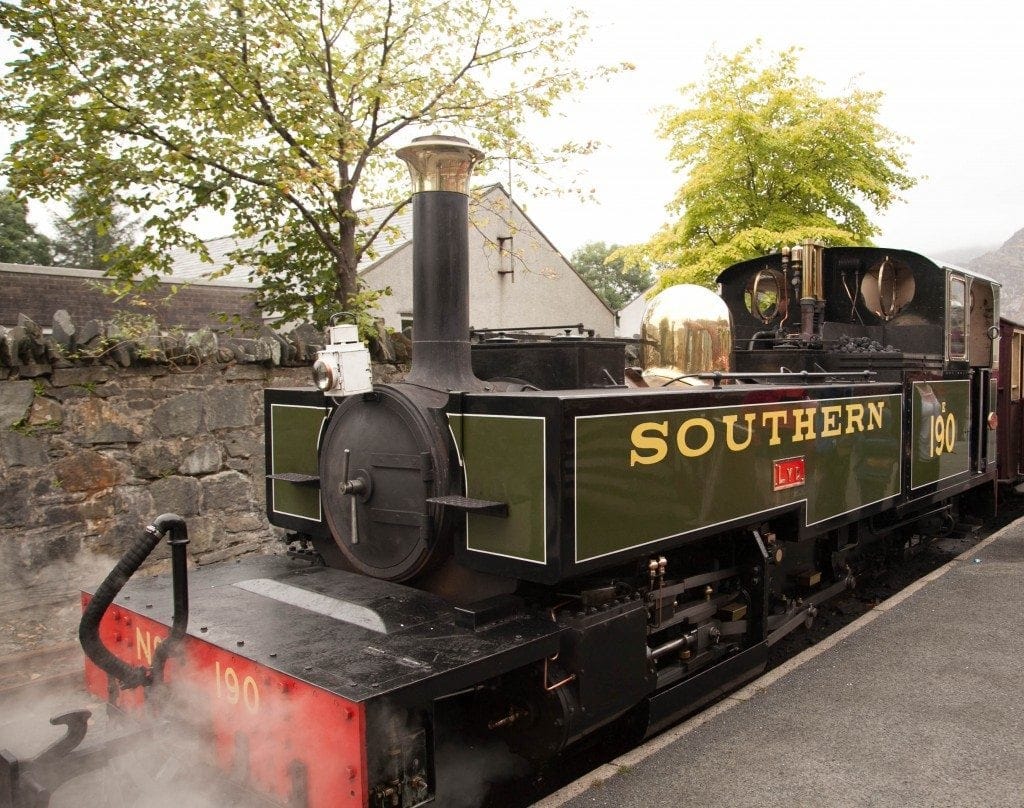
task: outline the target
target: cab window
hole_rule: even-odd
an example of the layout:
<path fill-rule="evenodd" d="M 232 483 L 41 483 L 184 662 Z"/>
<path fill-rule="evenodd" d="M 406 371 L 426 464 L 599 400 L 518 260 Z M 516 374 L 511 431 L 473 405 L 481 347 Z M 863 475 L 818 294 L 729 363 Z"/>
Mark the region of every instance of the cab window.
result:
<path fill-rule="evenodd" d="M 966 325 L 966 283 L 963 277 L 950 275 L 947 302 L 947 342 L 949 359 L 965 359 L 967 342 Z"/>

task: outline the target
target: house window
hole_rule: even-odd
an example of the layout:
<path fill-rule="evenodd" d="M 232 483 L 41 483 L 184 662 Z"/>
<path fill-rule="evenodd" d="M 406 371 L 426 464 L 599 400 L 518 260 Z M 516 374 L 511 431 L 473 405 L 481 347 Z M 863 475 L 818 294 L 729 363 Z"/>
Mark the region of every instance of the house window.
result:
<path fill-rule="evenodd" d="M 413 326 L 413 316 L 411 312 L 406 313 L 400 313 L 400 329 L 403 334 L 407 333 L 411 336 L 411 330 Z"/>
<path fill-rule="evenodd" d="M 513 248 L 513 240 L 511 236 L 500 236 L 497 238 L 499 250 L 499 262 L 498 275 L 511 275 L 514 281 Z"/>

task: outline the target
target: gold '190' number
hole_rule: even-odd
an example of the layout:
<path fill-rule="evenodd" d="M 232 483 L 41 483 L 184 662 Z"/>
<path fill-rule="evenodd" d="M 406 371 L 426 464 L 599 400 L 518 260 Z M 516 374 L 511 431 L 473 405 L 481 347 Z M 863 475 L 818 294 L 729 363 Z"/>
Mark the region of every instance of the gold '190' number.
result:
<path fill-rule="evenodd" d="M 219 661 L 215 661 L 216 697 L 222 699 L 233 705 L 241 703 L 249 713 L 255 714 L 259 711 L 260 697 L 258 685 L 252 676 L 246 676 L 240 680 L 236 671 L 230 666 L 222 667 Z"/>
<path fill-rule="evenodd" d="M 945 453 L 953 453 L 956 441 L 956 421 L 952 412 L 930 416 L 930 436 L 929 457 L 932 458 L 940 456 Z"/>

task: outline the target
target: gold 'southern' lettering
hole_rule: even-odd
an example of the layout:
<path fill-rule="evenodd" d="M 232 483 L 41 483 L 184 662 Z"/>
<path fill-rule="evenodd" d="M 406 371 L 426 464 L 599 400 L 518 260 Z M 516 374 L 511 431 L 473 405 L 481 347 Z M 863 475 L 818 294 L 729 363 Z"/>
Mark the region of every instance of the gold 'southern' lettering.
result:
<path fill-rule="evenodd" d="M 689 418 L 680 426 L 676 438 L 679 451 L 683 456 L 692 458 L 701 456 L 709 451 L 715 442 L 715 432 L 713 423 L 705 417 Z M 696 448 L 692 448 L 687 440 L 687 436 L 691 429 L 704 429 L 705 434 L 704 442 Z"/>
<path fill-rule="evenodd" d="M 632 428 L 629 466 L 657 464 L 665 460 L 670 452 L 669 434 L 673 433 L 675 450 L 684 458 L 698 458 L 711 452 L 724 436 L 725 447 L 731 452 L 742 452 L 751 448 L 755 437 L 762 441 L 759 431 L 767 434 L 769 446 L 811 441 L 819 437 L 830 438 L 882 429 L 887 401 L 881 400 L 829 403 L 809 401 L 816 406 L 775 405 L 783 408 L 771 410 L 738 411 L 711 418 L 702 415 L 684 416 L 701 410 L 680 411 L 667 420 L 643 422 Z M 944 443 L 949 443 L 955 432 L 951 425 L 941 436 Z"/>
<path fill-rule="evenodd" d="M 816 436 L 814 425 L 814 417 L 817 412 L 817 407 L 809 407 L 805 408 L 799 408 L 794 410 L 794 432 L 792 438 L 792 442 L 798 442 L 809 439 L 813 440 Z"/>
<path fill-rule="evenodd" d="M 821 408 L 822 418 L 822 426 L 820 436 L 824 438 L 840 436 L 842 430 L 840 418 L 843 408 L 841 405 L 833 405 L 827 406 Z"/>
<path fill-rule="evenodd" d="M 769 441 L 769 445 L 774 446 L 781 444 L 781 439 L 779 433 L 779 423 L 787 423 L 787 411 L 783 410 L 776 410 L 762 413 L 761 426 L 771 425 L 771 437 Z"/>
<path fill-rule="evenodd" d="M 753 430 L 755 418 L 755 413 L 746 413 L 744 416 L 746 433 L 747 433 L 745 442 L 741 443 L 736 440 L 735 433 L 736 424 L 739 417 L 738 415 L 725 415 L 722 420 L 726 427 L 726 442 L 729 449 L 734 452 L 742 451 L 746 449 L 750 446 L 753 436 Z"/>
<path fill-rule="evenodd" d="M 631 437 L 633 448 L 630 452 L 630 466 L 632 467 L 638 464 L 646 465 L 658 463 L 667 458 L 668 444 L 664 438 L 668 436 L 668 421 L 660 422 L 646 422 L 639 424 L 632 430 Z M 636 450 L 652 452 L 649 454 L 642 454 Z M 657 433 L 662 437 L 648 433 L 652 432 Z"/>
<path fill-rule="evenodd" d="M 865 409 L 863 403 L 850 403 L 846 405 L 846 424 L 845 434 L 851 434 L 864 431 L 864 415 Z"/>
<path fill-rule="evenodd" d="M 867 430 L 880 429 L 882 425 L 883 412 L 886 401 L 869 401 L 867 405 L 868 411 L 868 421 Z"/>

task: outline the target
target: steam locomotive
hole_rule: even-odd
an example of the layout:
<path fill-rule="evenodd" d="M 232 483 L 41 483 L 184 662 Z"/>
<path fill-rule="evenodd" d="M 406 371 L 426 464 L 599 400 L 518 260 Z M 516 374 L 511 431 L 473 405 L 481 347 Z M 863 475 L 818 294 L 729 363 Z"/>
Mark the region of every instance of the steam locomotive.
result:
<path fill-rule="evenodd" d="M 858 570 L 905 532 L 937 529 L 954 518 L 959 495 L 997 480 L 998 283 L 903 250 L 823 247 L 810 242 L 728 268 L 719 276 L 721 294 L 679 286 L 653 300 L 644 319 L 642 372 L 625 372 L 625 341 L 568 336 L 544 340 L 469 340 L 467 192 L 478 151 L 456 138 L 430 137 L 402 149 L 414 182 L 414 322 L 412 370 L 402 383 L 371 385 L 366 354 L 350 325 L 335 325 L 315 368 L 316 387 L 266 391 L 267 516 L 295 539 L 293 557 L 258 557 L 198 569 L 184 585 L 185 524 L 172 514 L 159 518 L 99 589 L 86 595 L 82 629 L 89 689 L 130 709 L 158 701 L 167 683 L 185 683 L 191 694 L 189 721 L 212 740 L 216 763 L 277 803 L 298 806 L 417 806 L 443 803 L 444 775 L 437 766 L 442 727 L 449 726 L 468 747 L 478 738 L 496 739 L 525 759 L 540 763 L 623 716 L 648 736 L 764 670 L 771 646 L 813 619 L 822 603 L 856 584 Z M 176 574 L 128 581 L 146 553 L 169 533 Z"/>

